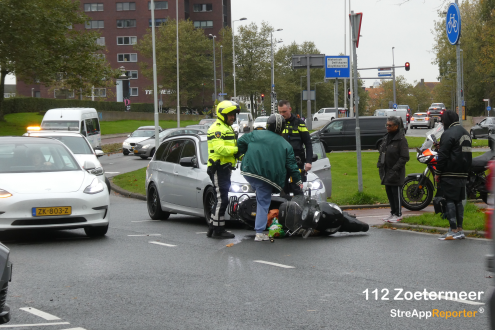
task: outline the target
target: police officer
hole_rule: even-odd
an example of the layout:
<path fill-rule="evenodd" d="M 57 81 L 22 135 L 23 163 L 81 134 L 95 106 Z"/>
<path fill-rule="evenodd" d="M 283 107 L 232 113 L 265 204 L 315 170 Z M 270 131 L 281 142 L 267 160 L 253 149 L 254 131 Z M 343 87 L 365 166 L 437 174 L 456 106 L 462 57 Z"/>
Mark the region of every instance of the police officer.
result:
<path fill-rule="evenodd" d="M 231 183 L 231 172 L 236 163 L 235 155 L 238 151 L 237 143 L 235 134 L 231 126 L 234 122 L 237 114 L 241 111 L 237 103 L 230 101 L 221 101 L 216 108 L 218 118 L 208 130 L 208 168 L 207 172 L 214 186 L 217 198 L 217 201 L 212 210 L 209 228 L 207 233 L 207 237 L 220 239 L 229 238 L 235 238 L 234 234 L 225 231 L 225 222 L 224 217 L 226 209 L 228 205 L 228 194 Z"/>
<path fill-rule="evenodd" d="M 303 120 L 295 116 L 292 112 L 289 101 L 285 100 L 281 100 L 278 104 L 278 113 L 283 116 L 286 122 L 286 127 L 283 132 L 282 135 L 291 145 L 294 151 L 294 154 L 298 162 L 298 166 L 301 171 L 303 183 L 306 181 L 306 177 L 305 172 L 311 170 L 312 166 L 313 149 L 309 132 Z M 297 184 L 288 184 L 284 190 L 287 194 L 291 191 L 297 194 L 302 192 Z"/>

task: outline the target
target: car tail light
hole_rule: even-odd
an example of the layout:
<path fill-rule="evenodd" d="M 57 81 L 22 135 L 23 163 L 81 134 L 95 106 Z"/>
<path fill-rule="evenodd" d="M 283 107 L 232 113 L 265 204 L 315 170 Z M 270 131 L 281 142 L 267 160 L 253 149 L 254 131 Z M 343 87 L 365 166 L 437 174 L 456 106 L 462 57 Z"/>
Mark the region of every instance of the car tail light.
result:
<path fill-rule="evenodd" d="M 490 207 L 486 209 L 485 214 L 486 215 L 485 220 L 485 238 L 492 238 L 492 225 L 493 207 Z M 486 184 L 488 191 L 490 192 L 492 191 L 494 186 L 495 166 L 495 161 L 490 161 L 488 167 L 487 183 Z"/>
<path fill-rule="evenodd" d="M 410 116 L 408 112 L 407 115 L 408 118 Z"/>
<path fill-rule="evenodd" d="M 414 117 L 413 118 L 412 116 L 411 121 L 414 121 Z"/>
<path fill-rule="evenodd" d="M 428 110 L 427 115 L 430 115 L 430 111 L 429 112 Z"/>
<path fill-rule="evenodd" d="M 429 120 L 429 117 L 427 117 L 423 118 L 427 121 Z"/>
<path fill-rule="evenodd" d="M 442 110 L 440 113 L 440 115 L 442 115 L 444 111 Z"/>

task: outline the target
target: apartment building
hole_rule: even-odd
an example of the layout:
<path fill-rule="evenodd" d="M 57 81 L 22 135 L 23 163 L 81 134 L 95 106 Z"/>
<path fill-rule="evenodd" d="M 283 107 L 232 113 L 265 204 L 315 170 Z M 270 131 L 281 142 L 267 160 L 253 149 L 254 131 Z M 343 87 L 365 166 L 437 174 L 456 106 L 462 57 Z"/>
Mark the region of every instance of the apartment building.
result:
<path fill-rule="evenodd" d="M 98 30 L 102 36 L 96 41 L 106 47 L 105 56 L 113 69 L 124 67 L 127 74 L 130 78 L 128 84 L 124 84 L 121 80 L 116 80 L 116 85 L 109 88 L 95 89 L 95 100 L 105 97 L 109 101 L 123 101 L 124 93 L 129 96 L 130 102 L 145 103 L 153 103 L 153 96 L 145 91 L 151 89 L 152 81 L 146 78 L 140 73 L 139 62 L 145 61 L 151 64 L 152 60 L 144 57 L 138 52 L 133 49 L 133 45 L 151 28 L 151 1 L 141 0 L 126 2 L 111 0 L 81 0 L 81 8 L 91 19 L 83 25 L 72 27 L 76 29 Z M 178 14 L 180 20 L 190 19 L 197 28 L 204 29 L 204 33 L 217 35 L 220 29 L 227 26 L 231 27 L 231 0 L 178 0 Z M 17 94 L 30 97 L 55 98 L 72 98 L 77 97 L 77 93 L 50 89 L 40 84 L 34 84 L 17 80 Z M 156 26 L 176 17 L 176 0 L 155 1 L 155 22 Z"/>

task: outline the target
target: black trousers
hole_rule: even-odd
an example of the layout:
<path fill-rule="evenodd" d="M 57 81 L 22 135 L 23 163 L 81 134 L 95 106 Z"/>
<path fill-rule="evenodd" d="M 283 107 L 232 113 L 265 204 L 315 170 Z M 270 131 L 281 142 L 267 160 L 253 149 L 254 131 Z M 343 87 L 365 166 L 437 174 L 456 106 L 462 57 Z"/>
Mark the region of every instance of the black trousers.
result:
<path fill-rule="evenodd" d="M 295 195 L 303 195 L 304 193 L 300 187 L 294 182 L 290 182 L 290 175 L 288 172 L 286 178 L 286 183 L 283 190 L 288 196 L 291 192 Z M 301 181 L 306 183 L 307 179 L 307 175 L 305 171 L 304 170 L 304 162 L 298 162 L 298 168 L 300 169 L 301 175 Z"/>
<path fill-rule="evenodd" d="M 398 216 L 402 216 L 401 207 L 400 195 L 400 191 L 401 187 L 399 186 L 395 186 L 385 185 L 385 187 L 387 195 L 391 208 L 391 213 L 394 215 Z"/>
<path fill-rule="evenodd" d="M 224 230 L 225 222 L 224 216 L 228 205 L 228 194 L 231 184 L 231 170 L 230 166 L 219 166 L 215 168 L 213 166 L 209 166 L 207 172 L 213 184 L 214 189 L 216 194 L 216 202 L 211 211 L 210 227 L 220 231 Z"/>

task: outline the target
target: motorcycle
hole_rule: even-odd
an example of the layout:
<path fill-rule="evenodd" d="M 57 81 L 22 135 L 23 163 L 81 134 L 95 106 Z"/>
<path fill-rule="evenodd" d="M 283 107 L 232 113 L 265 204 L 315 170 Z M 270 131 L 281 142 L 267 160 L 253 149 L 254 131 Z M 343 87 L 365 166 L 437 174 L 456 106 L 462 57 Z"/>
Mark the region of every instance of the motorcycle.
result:
<path fill-rule="evenodd" d="M 418 173 L 408 174 L 401 189 L 401 203 L 406 209 L 414 211 L 422 210 L 431 203 L 436 187 L 436 183 L 434 179 L 438 156 L 438 140 L 441 136 L 443 132 L 443 125 L 439 124 L 433 129 L 427 132 L 425 141 L 421 148 L 417 148 L 417 160 L 427 166 L 423 173 Z M 489 133 L 489 145 L 491 150 L 480 156 L 472 159 L 472 165 L 467 178 L 466 190 L 467 198 L 472 199 L 482 199 L 486 204 L 488 201 L 488 190 L 486 187 L 486 177 L 485 172 L 487 168 L 489 160 L 495 157 L 495 136 Z"/>
<path fill-rule="evenodd" d="M 279 216 L 278 221 L 282 226 L 287 236 L 301 235 L 304 239 L 314 233 L 318 233 L 328 236 L 335 234 L 337 232 L 367 232 L 369 229 L 369 225 L 360 221 L 355 217 L 341 210 L 336 204 L 325 202 L 319 202 L 311 198 L 311 190 L 309 189 L 307 195 L 283 196 L 272 196 L 270 210 L 279 209 Z M 251 228 L 254 228 L 257 205 L 255 196 L 249 196 L 245 194 L 238 197 L 232 195 L 229 199 L 229 205 L 228 212 L 231 218 L 242 222 Z"/>

